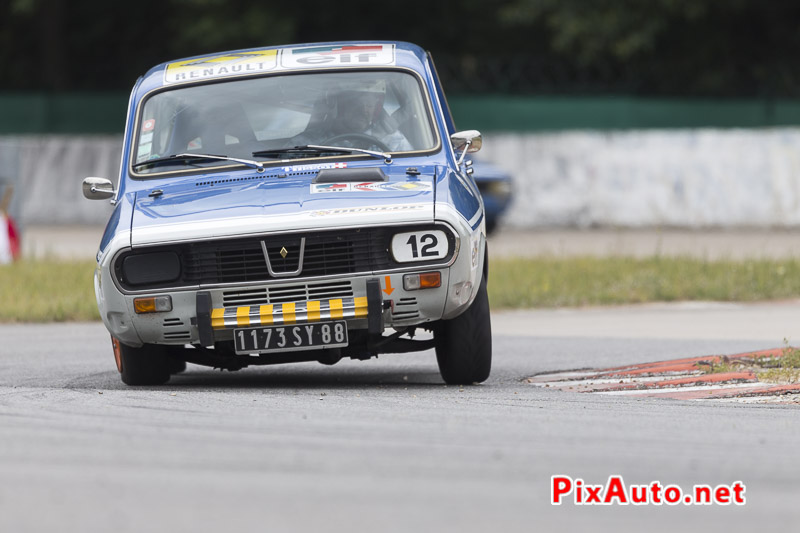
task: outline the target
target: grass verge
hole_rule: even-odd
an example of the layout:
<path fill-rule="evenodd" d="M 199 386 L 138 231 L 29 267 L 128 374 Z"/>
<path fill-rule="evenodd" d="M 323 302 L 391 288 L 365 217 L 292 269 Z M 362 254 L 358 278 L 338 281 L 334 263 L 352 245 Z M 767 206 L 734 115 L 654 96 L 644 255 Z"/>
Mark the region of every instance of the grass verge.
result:
<path fill-rule="evenodd" d="M 489 297 L 493 309 L 623 304 L 662 301 L 697 300 L 726 301 L 752 301 L 800 297 L 800 260 L 707 261 L 694 258 L 657 257 L 642 259 L 619 257 L 537 258 L 493 260 L 490 265 Z M 98 320 L 92 278 L 94 261 L 83 262 L 48 260 L 31 260 L 0 266 L 0 322 L 32 322 Z"/>
<path fill-rule="evenodd" d="M 93 287 L 94 261 L 77 262 L 73 261 L 43 260 L 32 261 L 24 260 L 8 265 L 0 265 L 0 322 L 50 322 L 100 320 Z"/>
<path fill-rule="evenodd" d="M 707 373 L 723 373 L 749 370 L 755 373 L 761 382 L 784 384 L 796 383 L 800 381 L 800 349 L 788 345 L 783 349 L 781 357 L 759 357 L 748 360 L 726 360 L 709 366 Z"/>
<path fill-rule="evenodd" d="M 493 309 L 514 308 L 628 304 L 661 301 L 702 300 L 711 301 L 754 301 L 800 297 L 800 260 L 793 259 L 783 260 L 710 261 L 684 257 L 656 257 L 640 259 L 625 257 L 584 257 L 572 258 L 503 259 L 490 261 L 489 297 Z"/>

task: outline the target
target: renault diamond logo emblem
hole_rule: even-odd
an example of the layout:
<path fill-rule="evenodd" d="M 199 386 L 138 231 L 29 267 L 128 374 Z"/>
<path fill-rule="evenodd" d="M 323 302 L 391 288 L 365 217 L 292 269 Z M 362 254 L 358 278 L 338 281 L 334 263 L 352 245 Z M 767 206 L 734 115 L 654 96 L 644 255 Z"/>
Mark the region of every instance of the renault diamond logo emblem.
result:
<path fill-rule="evenodd" d="M 275 278 L 283 278 L 297 276 L 302 273 L 306 238 L 302 236 L 299 240 L 299 250 L 295 249 L 292 252 L 292 259 L 287 261 L 278 261 L 283 265 L 277 265 L 277 271 L 273 267 L 271 259 L 275 259 L 274 252 L 275 248 L 270 247 L 271 251 L 268 250 L 266 241 L 261 240 L 261 247 L 270 277 Z M 282 246 L 279 251 L 279 255 L 285 260 L 290 254 L 286 247 Z M 296 259 L 298 267 L 294 270 L 290 270 L 294 265 Z M 290 242 L 290 246 L 296 246 Z"/>

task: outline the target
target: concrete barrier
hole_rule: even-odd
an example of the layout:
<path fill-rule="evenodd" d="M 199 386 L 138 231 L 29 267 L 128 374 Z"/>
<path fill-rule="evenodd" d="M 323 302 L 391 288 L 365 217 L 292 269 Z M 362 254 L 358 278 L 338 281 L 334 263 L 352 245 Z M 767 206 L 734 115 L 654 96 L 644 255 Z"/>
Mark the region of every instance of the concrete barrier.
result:
<path fill-rule="evenodd" d="M 567 227 L 653 227 L 706 228 L 712 227 L 793 228 L 800 226 L 800 128 L 709 130 L 573 131 L 558 133 L 486 133 L 481 157 L 509 171 L 514 179 L 514 201 L 503 223 L 516 228 Z M 25 136 L 0 138 L 0 169 L 16 169 L 16 192 L 11 211 L 21 225 L 104 224 L 111 210 L 109 203 L 84 200 L 79 187 L 83 177 L 92 175 L 117 180 L 121 147 L 120 136 Z"/>
<path fill-rule="evenodd" d="M 87 201 L 81 193 L 81 181 L 88 176 L 98 176 L 108 178 L 117 183 L 121 150 L 121 136 L 81 136 L 65 135 L 61 136 L 10 136 L 0 137 L 0 168 L 10 168 L 16 171 L 8 178 L 15 188 L 10 211 L 22 228 L 28 225 L 104 225 L 113 209 L 107 201 Z"/>
<path fill-rule="evenodd" d="M 800 227 L 800 128 L 756 130 L 655 130 L 608 132 L 586 131 L 540 134 L 487 134 L 481 156 L 509 171 L 514 177 L 515 190 L 514 201 L 504 222 L 514 227 L 676 227 L 680 228 L 737 227 Z"/>

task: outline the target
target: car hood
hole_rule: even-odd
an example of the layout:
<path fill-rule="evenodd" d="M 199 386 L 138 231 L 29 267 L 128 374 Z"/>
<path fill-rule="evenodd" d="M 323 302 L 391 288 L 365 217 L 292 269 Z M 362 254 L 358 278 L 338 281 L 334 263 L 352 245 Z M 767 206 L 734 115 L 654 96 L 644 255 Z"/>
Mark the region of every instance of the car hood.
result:
<path fill-rule="evenodd" d="M 198 180 L 177 182 L 173 184 L 160 183 L 145 191 L 137 191 L 131 222 L 131 245 L 135 246 L 200 239 L 240 236 L 270 232 L 296 231 L 406 222 L 432 222 L 434 218 L 435 167 L 417 167 L 418 174 L 408 174 L 405 167 L 383 168 L 387 181 L 341 181 L 334 183 L 311 183 L 315 173 L 247 175 L 220 174 Z"/>

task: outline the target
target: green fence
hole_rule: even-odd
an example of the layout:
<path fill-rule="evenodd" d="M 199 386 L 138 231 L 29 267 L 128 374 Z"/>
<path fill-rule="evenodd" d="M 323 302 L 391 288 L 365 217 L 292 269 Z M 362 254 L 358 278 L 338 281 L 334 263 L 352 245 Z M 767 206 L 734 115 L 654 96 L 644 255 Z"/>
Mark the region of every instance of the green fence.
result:
<path fill-rule="evenodd" d="M 0 134 L 84 133 L 119 133 L 123 131 L 128 100 L 128 94 L 116 93 L 33 94 L 25 93 L 0 93 Z"/>
<path fill-rule="evenodd" d="M 624 97 L 561 97 L 488 95 L 474 96 L 453 95 L 449 101 L 458 127 L 488 131 L 546 131 L 578 129 L 691 128 L 707 127 L 724 128 L 750 128 L 800 125 L 800 100 L 679 100 Z M 0 134 L 95 133 L 122 133 L 128 97 L 128 93 L 78 93 L 72 94 L 0 93 Z"/>
<path fill-rule="evenodd" d="M 800 101 L 734 100 L 686 100 L 648 99 L 628 97 L 537 97 L 471 96 L 450 99 L 450 106 L 459 127 L 491 131 L 536 131 L 584 129 L 699 128 L 752 128 L 800 125 Z"/>

